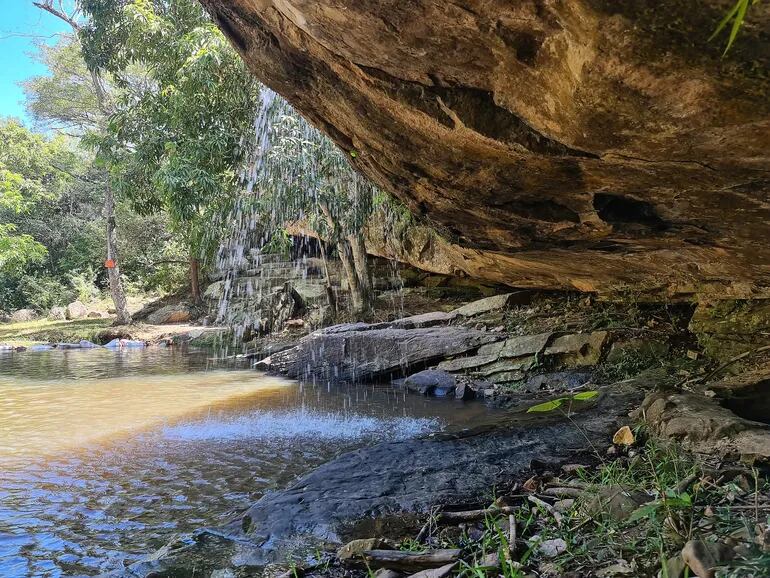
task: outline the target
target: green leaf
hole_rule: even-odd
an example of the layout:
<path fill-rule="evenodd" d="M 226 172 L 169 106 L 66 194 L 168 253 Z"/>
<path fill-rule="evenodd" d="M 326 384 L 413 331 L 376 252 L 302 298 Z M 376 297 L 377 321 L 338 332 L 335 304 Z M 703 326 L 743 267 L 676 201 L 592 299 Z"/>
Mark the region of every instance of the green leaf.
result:
<path fill-rule="evenodd" d="M 599 392 L 595 390 L 580 392 L 573 395 L 573 399 L 576 400 L 583 401 L 592 399 L 598 396 Z"/>
<path fill-rule="evenodd" d="M 740 5 L 743 0 L 738 0 L 734 6 L 728 11 L 719 23 L 716 28 L 712 34 L 709 38 L 709 41 L 713 40 L 725 27 L 733 18 L 739 9 Z"/>
<path fill-rule="evenodd" d="M 632 512 L 628 520 L 630 522 L 648 518 L 654 517 L 661 505 L 660 501 L 655 501 L 650 503 L 643 505 Z"/>
<path fill-rule="evenodd" d="M 692 502 L 691 498 L 689 494 L 685 492 L 680 494 L 675 491 L 677 490 L 666 490 L 665 494 L 666 496 L 666 505 L 669 507 L 686 508 L 691 506 Z"/>
<path fill-rule="evenodd" d="M 725 49 L 725 55 L 734 42 L 741 27 L 744 21 L 746 12 L 749 4 L 749 0 L 739 0 L 738 4 L 739 8 L 737 15 L 734 19 L 729 38 L 728 43 Z"/>
<path fill-rule="evenodd" d="M 562 405 L 566 398 L 558 398 L 543 403 L 532 406 L 528 408 L 527 413 L 546 412 L 551 411 L 558 408 Z"/>

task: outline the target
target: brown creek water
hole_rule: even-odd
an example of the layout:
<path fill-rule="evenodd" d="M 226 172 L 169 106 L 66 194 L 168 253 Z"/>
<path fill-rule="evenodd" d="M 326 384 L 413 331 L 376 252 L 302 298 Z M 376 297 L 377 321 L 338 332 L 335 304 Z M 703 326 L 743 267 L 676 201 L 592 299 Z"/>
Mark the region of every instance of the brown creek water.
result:
<path fill-rule="evenodd" d="M 30 352 L 0 355 L 0 578 L 87 576 L 118 569 L 160 547 L 177 534 L 203 526 L 222 524 L 268 491 L 286 486 L 294 478 L 348 450 L 377 442 L 415 437 L 438 431 L 449 431 L 500 417 L 480 403 L 464 403 L 424 398 L 385 386 L 304 385 L 264 375 L 236 364 L 224 367 L 211 361 L 205 353 L 153 349 L 115 352 L 106 350 Z"/>

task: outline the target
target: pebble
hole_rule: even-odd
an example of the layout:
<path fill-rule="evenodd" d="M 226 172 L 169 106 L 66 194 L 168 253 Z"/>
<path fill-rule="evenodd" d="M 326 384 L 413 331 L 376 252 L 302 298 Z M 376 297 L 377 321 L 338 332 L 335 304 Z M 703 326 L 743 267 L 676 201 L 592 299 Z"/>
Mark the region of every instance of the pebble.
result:
<path fill-rule="evenodd" d="M 560 538 L 541 541 L 537 546 L 538 551 L 546 557 L 552 558 L 564 553 L 568 547 L 566 542 Z M 537 540 L 535 536 L 531 542 Z"/>

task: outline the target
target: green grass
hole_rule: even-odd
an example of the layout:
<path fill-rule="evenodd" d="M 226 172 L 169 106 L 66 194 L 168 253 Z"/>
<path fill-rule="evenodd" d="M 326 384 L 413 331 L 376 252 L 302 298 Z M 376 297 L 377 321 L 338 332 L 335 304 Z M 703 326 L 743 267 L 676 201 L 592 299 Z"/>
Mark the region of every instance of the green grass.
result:
<path fill-rule="evenodd" d="M 95 341 L 97 333 L 111 325 L 112 319 L 102 318 L 104 319 L 84 319 L 68 321 L 60 321 L 41 319 L 27 322 L 0 324 L 0 343 L 21 346 L 27 346 L 38 343 L 75 342 L 85 339 Z"/>
<path fill-rule="evenodd" d="M 630 492 L 639 491 L 652 497 L 652 501 L 636 509 L 628 520 L 618 521 L 606 516 L 589 516 L 585 510 L 585 501 L 578 500 L 573 508 L 565 514 L 563 524 L 547 523 L 539 532 L 549 538 L 563 538 L 568 545 L 567 552 L 553 561 L 560 571 L 608 566 L 616 560 L 636 561 L 638 575 L 655 575 L 667 559 L 677 554 L 688 540 L 699 539 L 708 541 L 722 539 L 743 528 L 754 528 L 757 523 L 767 523 L 767 511 L 756 512 L 738 507 L 743 501 L 736 499 L 742 495 L 749 504 L 754 496 L 766 495 L 770 487 L 766 480 L 756 477 L 749 489 L 730 483 L 714 484 L 704 466 L 669 443 L 665 445 L 650 441 L 631 458 L 606 463 L 595 474 L 583 476 L 583 481 L 594 487 L 619 486 Z M 736 577 L 761 576 L 744 570 L 763 564 L 761 552 L 754 548 L 746 557 L 735 561 L 729 575 Z M 695 480 L 685 490 L 679 485 L 693 476 Z M 704 515 L 708 507 L 712 512 L 710 516 Z"/>
<path fill-rule="evenodd" d="M 456 574 L 463 578 L 485 578 L 501 575 L 507 578 L 518 578 L 536 571 L 539 576 L 585 575 L 624 561 L 633 567 L 633 576 L 656 576 L 667 559 L 677 555 L 688 540 L 722 541 L 743 531 L 749 539 L 746 550 L 720 576 L 727 578 L 756 578 L 770 575 L 770 554 L 751 544 L 757 525 L 770 523 L 770 503 L 764 498 L 770 491 L 770 484 L 754 470 L 748 469 L 734 481 L 723 481 L 720 472 L 716 473 L 673 445 L 650 441 L 619 459 L 607 461 L 595 469 L 580 470 L 572 480 L 586 487 L 585 497 L 577 498 L 572 507 L 562 513 L 560 522 L 548 511 L 519 496 L 514 511 L 518 537 L 513 556 L 509 554 L 508 515 L 490 516 L 474 529 L 437 526 L 430 538 L 431 547 L 462 547 L 465 554 Z M 628 519 L 622 520 L 587 509 L 587 505 L 604 487 L 620 487 L 624 492 L 643 492 L 651 501 L 636 508 Z M 566 551 L 553 558 L 546 558 L 538 551 L 536 537 L 538 541 L 560 539 L 567 543 Z M 403 549 L 417 550 L 421 545 L 409 540 L 402 545 Z M 496 556 L 500 568 L 488 567 L 489 556 Z M 637 431 L 637 439 L 645 433 Z"/>

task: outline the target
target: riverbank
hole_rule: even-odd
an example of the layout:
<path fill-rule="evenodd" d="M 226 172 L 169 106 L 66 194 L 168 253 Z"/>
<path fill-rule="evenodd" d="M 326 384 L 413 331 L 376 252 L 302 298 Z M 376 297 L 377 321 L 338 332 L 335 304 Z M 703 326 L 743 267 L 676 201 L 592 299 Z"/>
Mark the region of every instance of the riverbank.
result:
<path fill-rule="evenodd" d="M 611 473 L 658 457 L 645 443 L 648 431 L 653 444 L 687 460 L 686 451 L 708 455 L 721 463 L 756 464 L 755 482 L 765 475 L 763 467 L 770 455 L 770 429 L 751 408 L 763 403 L 770 379 L 770 360 L 763 345 L 747 343 L 741 320 L 749 317 L 755 325 L 764 304 L 736 304 L 729 316 L 719 309 L 719 341 L 739 345 L 747 352 L 736 357 L 715 347 L 712 306 L 683 303 L 603 302 L 583 296 L 514 292 L 483 299 L 454 308 L 372 323 L 349 323 L 312 331 L 295 322 L 278 335 L 252 341 L 250 355 L 259 367 L 313 384 L 391 380 L 409 394 L 443 398 L 447 404 L 464 404 L 475 398 L 512 412 L 510 421 L 471 428 L 463 435 L 377 445 L 340 456 L 280 491 L 268 494 L 225 526 L 201 530 L 131 567 L 125 576 L 181 576 L 192 568 L 224 576 L 252 576 L 274 566 L 276 574 L 291 568 L 334 575 L 365 573 L 365 569 L 352 570 L 331 554 L 351 539 L 389 539 L 404 546 L 412 540 L 430 512 L 488 506 L 493 494 L 512 493 L 533 478 L 548 480 L 565 465 L 583 463 L 602 480 L 612 481 Z M 634 556 L 624 558 L 589 537 L 608 530 L 593 513 L 572 531 L 584 557 L 556 557 L 559 565 L 520 543 L 519 571 L 512 564 L 489 568 L 485 575 L 598 576 L 624 575 L 599 572 L 610 554 L 631 565 Z M 452 563 L 431 565 L 430 576 L 453 574 L 477 575 L 479 545 L 489 542 L 490 534 L 475 532 Z M 667 484 L 651 486 L 628 472 L 629 490 L 643 486 L 648 495 L 671 504 Z M 654 576 L 658 569 L 646 549 L 631 570 L 635 576 Z M 549 514 L 556 495 L 531 494 Z M 656 553 L 672 557 L 683 545 L 672 540 Z M 423 541 L 419 548 L 431 550 L 450 543 Z M 743 507 L 732 511 L 731 524 L 741 524 Z M 404 575 L 418 569 L 380 564 Z M 532 515 L 532 499 L 521 515 Z M 646 517 L 663 524 L 658 512 Z M 714 531 L 709 539 L 722 540 L 723 535 Z M 592 558 L 598 565 L 585 570 Z M 699 539 L 692 531 L 683 537 Z"/>
<path fill-rule="evenodd" d="M 75 344 L 83 340 L 101 345 L 117 338 L 139 341 L 149 344 L 192 342 L 206 346 L 216 342 L 216 338 L 221 336 L 226 332 L 224 328 L 216 327 L 205 327 L 189 323 L 163 324 L 134 323 L 126 326 L 112 327 L 112 319 L 104 318 L 95 319 L 57 320 L 42 319 L 26 322 L 0 324 L 0 344 L 21 348 L 44 344 Z"/>
<path fill-rule="evenodd" d="M 538 464 L 528 479 L 494 495 L 487 503 L 439 508 L 420 520 L 420 530 L 397 541 L 376 537 L 352 541 L 333 553 L 292 569 L 292 574 L 309 577 L 366 576 L 376 570 L 375 575 L 393 578 L 423 572 L 434 578 L 452 575 L 524 577 L 543 576 L 566 578 L 640 576 L 680 578 L 688 568 L 690 576 L 736 578 L 763 577 L 770 573 L 770 483 L 757 469 L 739 465 L 727 466 L 682 452 L 675 445 L 659 443 L 641 427 L 617 437 L 610 450 L 571 464 Z"/>

